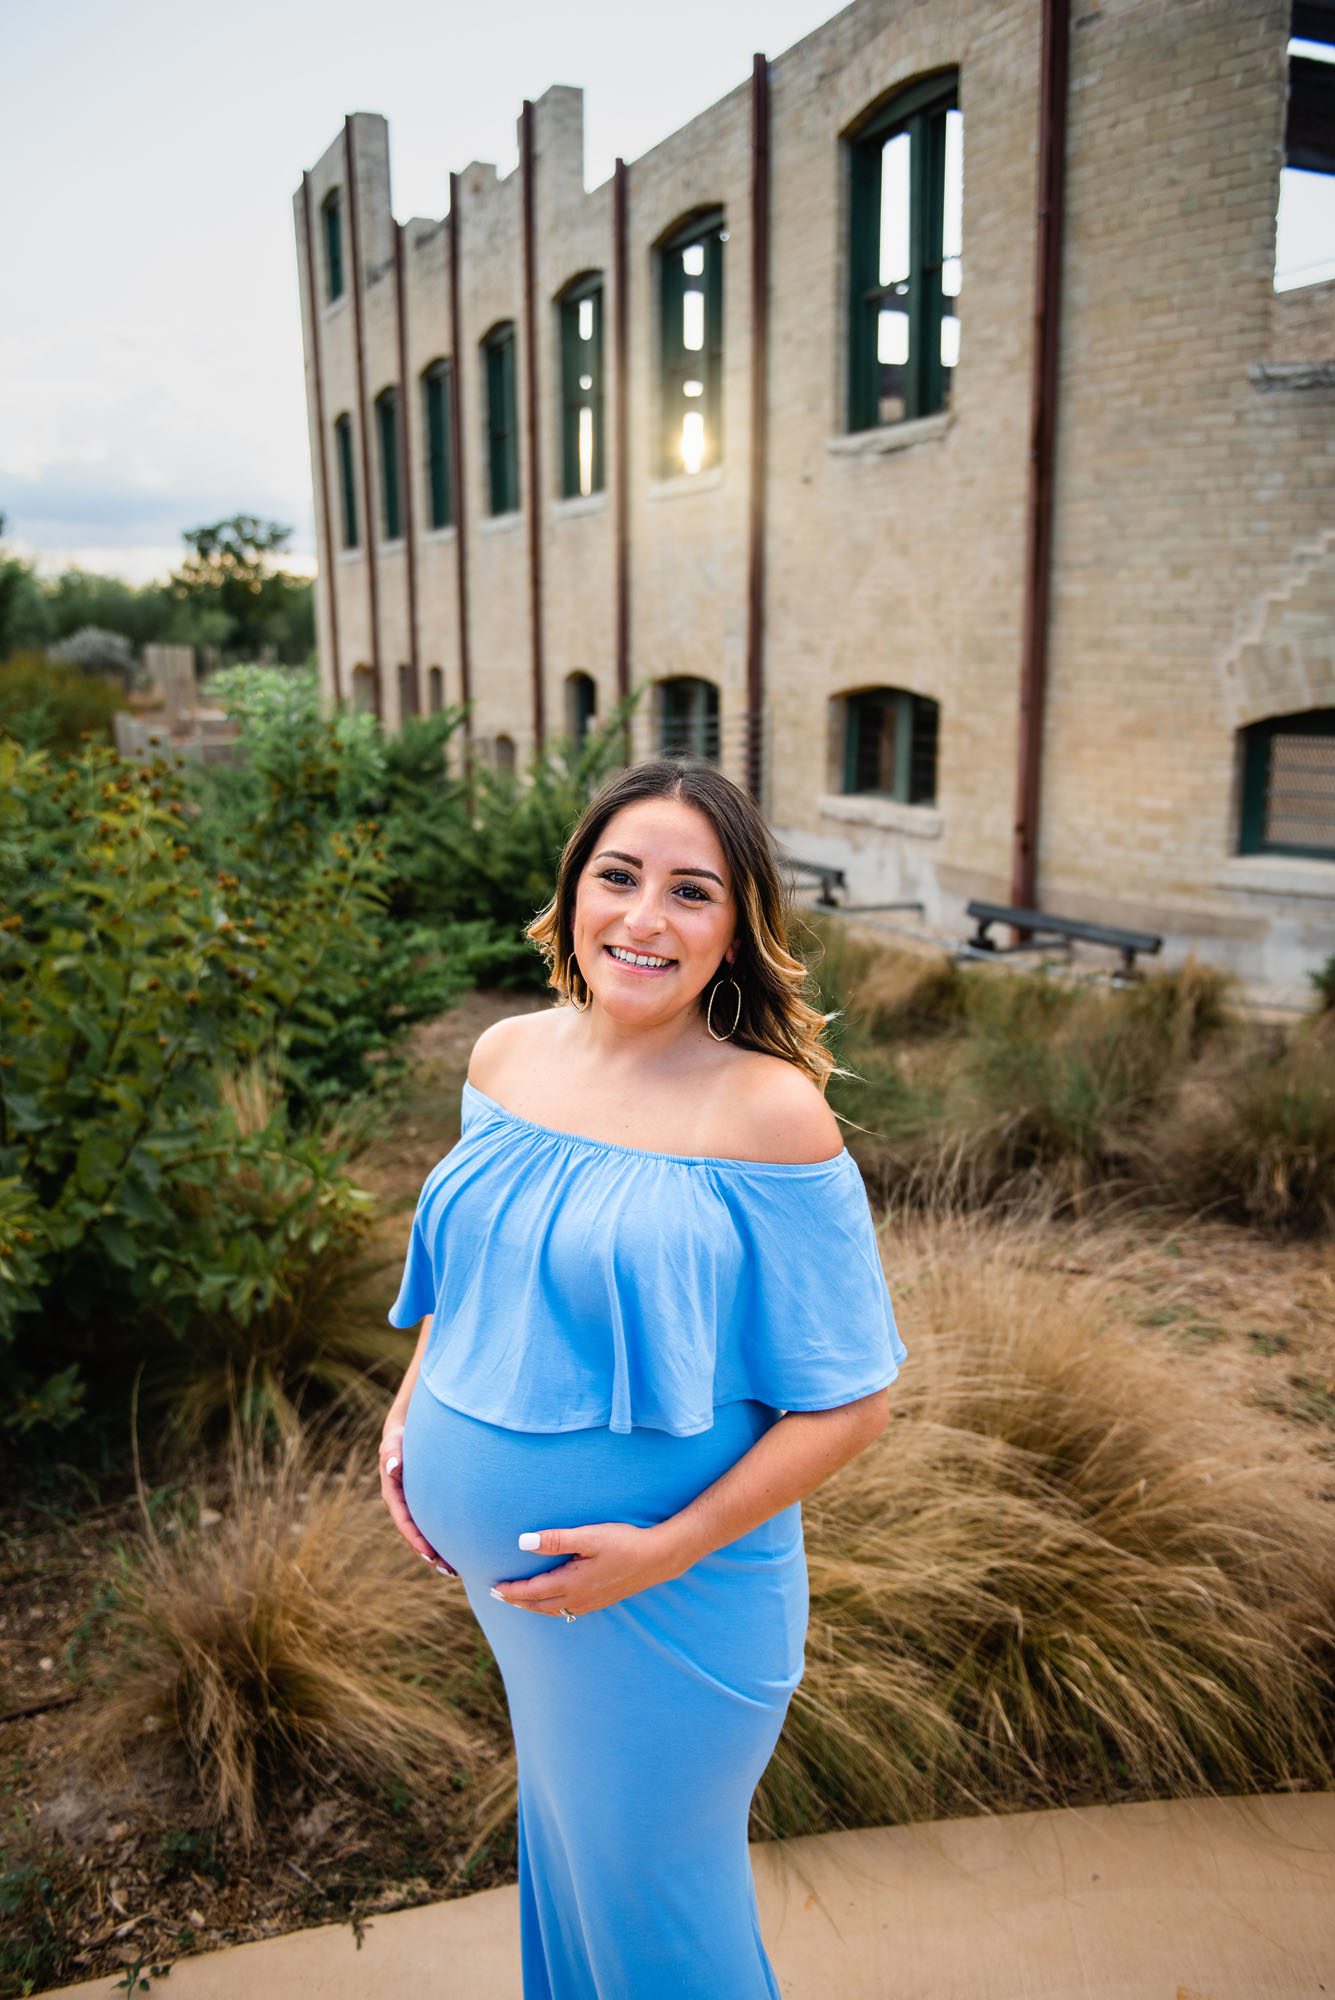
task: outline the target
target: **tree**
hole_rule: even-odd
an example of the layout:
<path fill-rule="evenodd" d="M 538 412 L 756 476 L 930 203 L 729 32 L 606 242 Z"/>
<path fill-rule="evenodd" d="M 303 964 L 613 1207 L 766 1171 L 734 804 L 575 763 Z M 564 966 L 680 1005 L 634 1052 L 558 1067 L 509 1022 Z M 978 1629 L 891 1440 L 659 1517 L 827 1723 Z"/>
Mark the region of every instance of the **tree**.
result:
<path fill-rule="evenodd" d="M 41 585 L 31 565 L 20 558 L 7 555 L 0 546 L 0 659 L 7 659 L 20 651 L 40 651 L 49 635 L 50 625 L 48 607 Z M 0 539 L 4 533 L 5 517 L 0 513 Z"/>
<path fill-rule="evenodd" d="M 243 514 L 187 531 L 184 537 L 190 552 L 167 586 L 172 600 L 186 612 L 220 612 L 229 624 L 223 644 L 229 652 L 255 657 L 266 644 L 289 658 L 304 658 L 310 647 L 310 620 L 300 617 L 300 608 L 311 599 L 311 583 L 273 565 L 273 558 L 285 548 L 293 530 L 277 522 Z"/>

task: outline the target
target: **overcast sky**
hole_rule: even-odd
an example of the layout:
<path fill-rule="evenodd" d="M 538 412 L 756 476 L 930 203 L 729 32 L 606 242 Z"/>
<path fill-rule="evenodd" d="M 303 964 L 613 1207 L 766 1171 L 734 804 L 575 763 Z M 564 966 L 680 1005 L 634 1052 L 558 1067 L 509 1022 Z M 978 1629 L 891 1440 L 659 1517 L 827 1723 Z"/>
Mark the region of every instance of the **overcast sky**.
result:
<path fill-rule="evenodd" d="M 443 214 L 449 173 L 476 158 L 513 168 L 520 103 L 558 81 L 584 87 L 587 185 L 606 180 L 618 153 L 631 161 L 749 75 L 755 50 L 775 56 L 838 10 L 834 0 L 680 0 L 666 9 L 613 0 L 470 0 L 240 0 L 202 17 L 169 0 L 0 0 L 0 173 L 6 197 L 0 208 L 0 506 L 9 540 L 53 570 L 72 560 L 139 580 L 165 572 L 179 556 L 183 529 L 245 510 L 292 524 L 295 552 L 314 552 L 291 202 L 294 188 L 355 108 L 388 116 L 395 214 Z M 1282 265 L 1325 276 L 1312 259 L 1331 252 L 1330 182 L 1297 193 L 1323 206 L 1323 240 L 1304 225 L 1281 234 Z"/>
<path fill-rule="evenodd" d="M 513 168 L 520 104 L 558 81 L 584 87 L 587 185 L 607 179 L 617 154 L 632 160 L 748 76 L 757 49 L 774 57 L 838 10 L 835 0 L 685 0 L 660 10 L 615 0 L 539 1 L 240 0 L 202 15 L 169 0 L 0 0 L 0 176 L 6 194 L 0 209 L 0 506 L 8 540 L 53 569 L 72 559 L 138 580 L 164 571 L 180 556 L 182 529 L 245 510 L 292 524 L 294 550 L 314 554 L 291 194 L 352 110 L 381 111 L 389 120 L 395 215 L 444 213 L 449 174 L 476 158 Z"/>

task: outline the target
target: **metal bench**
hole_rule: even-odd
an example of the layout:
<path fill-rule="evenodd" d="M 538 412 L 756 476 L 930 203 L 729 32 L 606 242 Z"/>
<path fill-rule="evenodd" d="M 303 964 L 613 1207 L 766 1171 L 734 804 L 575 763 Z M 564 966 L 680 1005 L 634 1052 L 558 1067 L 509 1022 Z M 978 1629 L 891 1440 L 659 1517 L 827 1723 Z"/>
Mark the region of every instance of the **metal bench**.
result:
<path fill-rule="evenodd" d="M 923 911 L 924 906 L 920 898 L 866 905 L 853 905 L 836 900 L 833 890 L 846 891 L 847 886 L 845 870 L 829 864 L 803 861 L 778 849 L 776 856 L 777 863 L 794 878 L 794 887 L 819 885 L 819 893 L 815 900 L 815 907 L 838 911 L 844 915 L 867 914 L 884 911 Z M 812 878 L 812 883 L 799 884 L 796 879 L 800 874 Z"/>
<path fill-rule="evenodd" d="M 1103 946 L 1119 951 L 1127 977 L 1135 977 L 1135 960 L 1138 953 L 1156 954 L 1162 948 L 1162 936 L 1011 906 L 1006 906 L 975 900 L 967 905 L 966 914 L 977 923 L 976 931 L 968 943 L 970 949 L 998 954 L 1048 949 L 1044 939 L 1058 938 L 1068 946 L 1077 941 Z M 993 924 L 1004 924 L 1039 935 L 1008 946 L 998 945 L 988 933 Z"/>

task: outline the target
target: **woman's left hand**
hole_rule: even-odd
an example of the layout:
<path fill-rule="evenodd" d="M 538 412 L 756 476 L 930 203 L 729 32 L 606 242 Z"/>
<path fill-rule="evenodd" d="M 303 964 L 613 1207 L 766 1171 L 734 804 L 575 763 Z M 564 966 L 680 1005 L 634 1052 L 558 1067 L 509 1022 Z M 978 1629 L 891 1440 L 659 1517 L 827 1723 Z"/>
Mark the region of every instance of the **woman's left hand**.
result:
<path fill-rule="evenodd" d="M 570 1558 L 558 1566 L 530 1577 L 504 1582 L 492 1588 L 491 1594 L 514 1606 L 558 1618 L 563 1608 L 576 1616 L 607 1607 L 646 1588 L 679 1575 L 683 1566 L 675 1557 L 661 1526 L 645 1529 L 618 1521 L 528 1532 L 519 1538 L 529 1552 Z"/>

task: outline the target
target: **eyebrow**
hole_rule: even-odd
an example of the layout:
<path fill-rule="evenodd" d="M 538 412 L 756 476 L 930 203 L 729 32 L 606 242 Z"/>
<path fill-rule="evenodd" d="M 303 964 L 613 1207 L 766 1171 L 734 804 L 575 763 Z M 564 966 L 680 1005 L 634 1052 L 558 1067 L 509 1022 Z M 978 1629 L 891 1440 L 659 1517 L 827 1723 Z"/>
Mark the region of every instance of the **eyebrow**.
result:
<path fill-rule="evenodd" d="M 714 881 L 722 888 L 727 889 L 719 875 L 705 868 L 687 867 L 679 867 L 668 871 L 673 876 L 702 876 Z M 606 857 L 626 862 L 637 868 L 643 866 L 642 858 L 614 850 L 601 850 L 597 858 Z"/>

